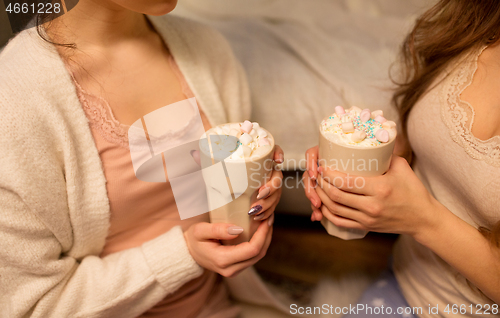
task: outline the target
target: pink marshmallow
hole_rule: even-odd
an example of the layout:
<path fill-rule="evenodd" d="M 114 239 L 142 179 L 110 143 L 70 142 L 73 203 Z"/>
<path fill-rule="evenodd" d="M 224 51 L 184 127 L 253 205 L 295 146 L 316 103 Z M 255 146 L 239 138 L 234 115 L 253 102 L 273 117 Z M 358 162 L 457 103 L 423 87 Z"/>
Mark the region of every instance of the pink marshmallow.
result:
<path fill-rule="evenodd" d="M 260 141 L 258 142 L 259 146 L 271 145 L 270 144 L 270 142 L 268 138 L 263 138 L 258 140 Z"/>
<path fill-rule="evenodd" d="M 336 106 L 335 109 L 335 113 L 339 115 L 341 115 L 345 114 L 345 111 L 343 107 L 341 106 Z"/>
<path fill-rule="evenodd" d="M 374 120 L 382 124 L 383 123 L 387 121 L 383 116 L 377 115 L 379 116 L 376 116 Z"/>
<path fill-rule="evenodd" d="M 253 128 L 253 124 L 250 121 L 246 120 L 245 120 L 242 125 L 241 124 L 240 130 L 245 133 L 249 133 L 252 129 Z"/>
<path fill-rule="evenodd" d="M 342 123 L 342 129 L 343 133 L 350 133 L 354 132 L 354 126 L 352 122 L 344 122 L 346 123 Z"/>
<path fill-rule="evenodd" d="M 389 141 L 390 136 L 388 131 L 384 129 L 380 129 L 375 132 L 375 136 L 378 141 L 385 143 Z"/>
<path fill-rule="evenodd" d="M 351 140 L 355 142 L 359 142 L 363 141 L 366 137 L 366 133 L 363 131 L 362 131 L 356 130 L 351 137 Z"/>
<path fill-rule="evenodd" d="M 395 129 L 396 125 L 397 124 L 393 121 L 387 121 L 382 124 L 382 127 L 387 130 L 391 129 Z"/>
<path fill-rule="evenodd" d="M 383 111 L 381 110 L 375 110 L 377 111 L 373 111 L 371 114 L 372 119 L 374 119 L 378 116 L 383 116 Z"/>
<path fill-rule="evenodd" d="M 360 118 L 362 122 L 366 122 L 371 119 L 371 114 L 370 110 L 366 109 L 364 109 L 360 114 Z"/>

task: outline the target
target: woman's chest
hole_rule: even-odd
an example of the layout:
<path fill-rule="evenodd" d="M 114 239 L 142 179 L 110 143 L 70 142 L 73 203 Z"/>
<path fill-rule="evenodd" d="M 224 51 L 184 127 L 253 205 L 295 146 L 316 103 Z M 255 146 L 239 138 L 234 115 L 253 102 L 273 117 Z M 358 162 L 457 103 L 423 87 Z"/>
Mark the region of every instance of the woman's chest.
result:
<path fill-rule="evenodd" d="M 473 117 L 472 121 L 471 132 L 477 139 L 485 141 L 495 136 L 500 136 L 500 65 L 497 60 L 500 58 L 500 47 L 485 48 L 478 57 L 476 70 L 471 72 L 470 85 L 467 86 L 460 95 L 461 100 L 470 104 L 473 111 Z"/>
<path fill-rule="evenodd" d="M 410 142 L 416 158 L 414 168 L 430 192 L 442 203 L 460 217 L 476 224 L 487 225 L 499 219 L 500 215 L 497 204 L 500 199 L 500 145 L 500 139 L 496 137 L 488 142 L 482 141 L 475 137 L 471 130 L 474 109 L 460 99 L 460 93 L 469 85 L 472 78 L 473 69 L 465 68 L 458 71 L 436 85 L 415 104 L 408 119 L 408 133 Z"/>

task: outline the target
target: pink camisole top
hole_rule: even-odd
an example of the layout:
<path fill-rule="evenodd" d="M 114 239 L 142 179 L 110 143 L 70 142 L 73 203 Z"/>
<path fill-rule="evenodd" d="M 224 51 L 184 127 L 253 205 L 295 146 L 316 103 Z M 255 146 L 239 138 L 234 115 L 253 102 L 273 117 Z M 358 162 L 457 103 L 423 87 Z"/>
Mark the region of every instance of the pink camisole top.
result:
<path fill-rule="evenodd" d="M 104 248 L 100 257 L 126 249 L 136 247 L 168 231 L 175 226 L 180 225 L 185 232 L 194 223 L 208 221 L 207 214 L 181 221 L 175 202 L 170 183 L 152 183 L 139 180 L 135 175 L 128 146 L 128 126 L 121 124 L 116 120 L 108 103 L 103 99 L 86 92 L 76 81 L 73 76 L 78 96 L 89 122 L 90 127 L 102 164 L 107 183 L 107 189 L 110 206 L 110 227 Z M 212 317 L 235 317 L 239 312 L 238 308 L 230 303 L 227 290 L 220 277 L 216 273 L 205 270 L 201 276 L 188 282 L 173 294 L 169 295 L 154 307 L 140 317 L 195 317 L 199 318 Z M 182 86 L 185 98 L 195 97 L 170 54 L 170 64 Z"/>

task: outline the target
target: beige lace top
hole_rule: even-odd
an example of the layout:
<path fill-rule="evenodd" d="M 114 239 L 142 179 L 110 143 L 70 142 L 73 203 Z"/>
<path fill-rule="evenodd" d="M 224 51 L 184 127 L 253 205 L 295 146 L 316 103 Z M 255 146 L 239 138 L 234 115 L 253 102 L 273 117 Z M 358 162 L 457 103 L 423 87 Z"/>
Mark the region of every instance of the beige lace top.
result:
<path fill-rule="evenodd" d="M 429 91 L 413 108 L 408 120 L 408 133 L 410 142 L 415 154 L 414 170 L 426 187 L 434 197 L 456 215 L 476 228 L 481 227 L 490 228 L 500 220 L 500 209 L 498 205 L 500 201 L 500 136 L 496 136 L 484 141 L 477 138 L 471 132 L 474 116 L 474 108 L 468 103 L 461 100 L 460 95 L 471 83 L 477 67 L 477 60 L 482 50 L 452 65 L 436 82 Z M 409 304 L 423 308 L 423 317 L 436 317 L 428 313 L 428 305 L 439 306 L 441 317 L 455 317 L 452 313 L 448 314 L 444 312 L 446 305 L 461 304 L 474 307 L 473 314 L 469 317 L 480 317 L 485 315 L 476 315 L 476 309 L 493 302 L 481 294 L 476 288 L 471 288 L 465 278 L 430 250 L 418 243 L 410 237 L 402 235 L 394 247 L 394 271 L 403 293 Z"/>
<path fill-rule="evenodd" d="M 463 62 L 449 79 L 446 85 L 443 85 L 441 115 L 445 124 L 449 129 L 450 135 L 455 142 L 462 146 L 466 153 L 475 159 L 484 161 L 489 164 L 495 167 L 500 167 L 500 136 L 498 135 L 484 141 L 477 138 L 471 133 L 474 118 L 475 114 L 474 109 L 468 102 L 461 100 L 460 95 L 472 82 L 477 66 L 477 61 L 480 54 L 485 48 L 483 48 L 472 60 Z"/>

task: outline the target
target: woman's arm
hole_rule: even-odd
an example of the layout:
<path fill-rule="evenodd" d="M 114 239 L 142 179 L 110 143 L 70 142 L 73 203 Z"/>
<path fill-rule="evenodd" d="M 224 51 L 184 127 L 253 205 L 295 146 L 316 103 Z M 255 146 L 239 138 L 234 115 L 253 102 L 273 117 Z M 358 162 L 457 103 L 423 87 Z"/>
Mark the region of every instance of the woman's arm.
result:
<path fill-rule="evenodd" d="M 337 226 L 380 232 L 404 234 L 410 235 L 420 243 L 427 247 L 451 265 L 485 294 L 495 302 L 500 302 L 500 251 L 491 245 L 485 237 L 475 228 L 459 218 L 441 204 L 429 193 L 404 159 L 400 157 L 394 157 L 389 170 L 385 175 L 374 177 L 365 177 L 364 187 L 351 186 L 353 177 L 340 172 L 322 168 L 319 171 L 317 192 L 323 203 L 322 211 L 324 216 Z"/>
<path fill-rule="evenodd" d="M 425 231 L 421 231 L 413 236 L 418 242 L 430 249 L 458 271 L 484 293 L 484 294 L 497 303 L 500 303 L 500 250 L 492 245 L 478 230 L 455 215 L 438 202 L 435 203 L 433 210 L 435 217 L 432 222 Z"/>
<path fill-rule="evenodd" d="M 97 255 L 88 255 L 82 258 L 76 258 L 66 250 L 56 236 L 33 212 L 33 207 L 27 207 L 16 194 L 2 187 L 0 193 L 0 301 L 2 305 L 0 317 L 28 317 L 136 317 L 190 280 L 200 275 L 203 271 L 191 256 L 186 245 L 181 228 L 177 227 L 139 247 L 126 250 L 101 258 Z M 76 241 L 72 244 L 82 244 Z"/>

